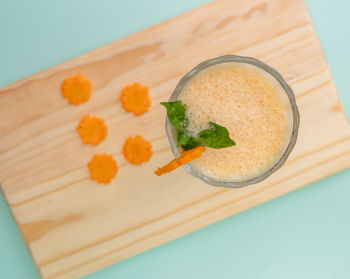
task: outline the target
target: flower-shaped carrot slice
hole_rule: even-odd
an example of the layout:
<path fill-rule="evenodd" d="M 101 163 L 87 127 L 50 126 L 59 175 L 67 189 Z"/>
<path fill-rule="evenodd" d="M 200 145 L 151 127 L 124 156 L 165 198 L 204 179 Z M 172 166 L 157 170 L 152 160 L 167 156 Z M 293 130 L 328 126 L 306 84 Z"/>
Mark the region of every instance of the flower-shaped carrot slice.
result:
<path fill-rule="evenodd" d="M 61 89 L 63 97 L 68 99 L 69 103 L 76 105 L 83 103 L 85 103 L 90 98 L 91 94 L 91 85 L 90 81 L 86 79 L 80 74 L 76 75 L 76 76 L 68 78 L 64 80 L 61 86 Z"/>
<path fill-rule="evenodd" d="M 125 157 L 129 162 L 133 164 L 140 165 L 141 163 L 149 161 L 150 158 L 152 154 L 151 148 L 151 144 L 147 141 L 141 136 L 137 135 L 135 138 L 129 137 L 126 141 L 123 148 L 123 153 Z"/>
<path fill-rule="evenodd" d="M 89 144 L 95 145 L 99 144 L 102 140 L 104 140 L 107 134 L 107 127 L 102 119 L 96 116 L 92 117 L 90 115 L 86 115 L 80 122 L 77 128 L 76 128 L 84 144 Z"/>
<path fill-rule="evenodd" d="M 122 91 L 121 97 L 120 98 L 123 108 L 128 112 L 133 112 L 135 116 L 141 115 L 142 114 L 148 111 L 148 109 L 151 105 L 151 104 L 148 87 L 143 86 L 139 83 L 134 83 L 134 84 L 126 86 Z"/>
<path fill-rule="evenodd" d="M 111 155 L 103 154 L 97 154 L 95 155 L 94 155 L 92 160 L 88 163 L 88 165 L 90 172 L 90 176 L 92 180 L 96 180 L 99 183 L 107 184 L 110 183 L 111 179 L 115 177 L 118 171 L 118 167 L 116 162 Z"/>
<path fill-rule="evenodd" d="M 185 151 L 182 152 L 179 158 L 174 159 L 163 167 L 159 168 L 155 171 L 155 174 L 159 176 L 172 171 L 183 165 L 184 165 L 201 156 L 204 151 L 205 151 L 205 147 L 204 146 L 201 146 Z"/>

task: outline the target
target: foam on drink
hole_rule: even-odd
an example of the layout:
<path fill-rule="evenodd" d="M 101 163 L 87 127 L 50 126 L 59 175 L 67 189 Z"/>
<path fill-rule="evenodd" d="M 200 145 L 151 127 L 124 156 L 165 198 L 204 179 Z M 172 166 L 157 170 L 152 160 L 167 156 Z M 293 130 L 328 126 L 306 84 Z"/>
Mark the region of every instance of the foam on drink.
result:
<path fill-rule="evenodd" d="M 285 91 L 273 76 L 256 66 L 238 62 L 227 62 L 211 66 L 196 74 L 185 86 L 178 97 L 187 107 L 187 114 L 189 121 L 189 131 L 195 134 L 208 127 L 210 121 L 214 122 L 227 128 L 232 139 L 236 142 L 236 146 L 220 149 L 207 148 L 201 157 L 190 163 L 192 168 L 196 169 L 204 175 L 216 180 L 225 181 L 241 181 L 253 178 L 270 169 L 280 158 L 287 147 L 292 133 L 293 117 L 291 106 Z"/>

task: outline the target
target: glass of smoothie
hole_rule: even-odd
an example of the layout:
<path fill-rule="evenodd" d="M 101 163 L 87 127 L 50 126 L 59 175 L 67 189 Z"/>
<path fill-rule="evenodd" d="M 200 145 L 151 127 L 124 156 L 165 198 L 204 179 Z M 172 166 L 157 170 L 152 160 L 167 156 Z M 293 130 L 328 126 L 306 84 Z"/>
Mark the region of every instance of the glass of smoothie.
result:
<path fill-rule="evenodd" d="M 183 166 L 185 170 L 192 175 L 211 185 L 235 188 L 245 186 L 259 182 L 265 179 L 283 165 L 296 143 L 299 124 L 299 114 L 294 94 L 291 88 L 275 69 L 254 58 L 231 55 L 227 55 L 202 62 L 182 78 L 169 99 L 170 103 L 179 100 L 186 105 L 186 115 L 189 125 L 187 129 L 194 135 L 204 129 L 208 128 L 208 123 L 213 122 L 225 127 L 228 131 L 231 138 L 235 141 L 236 145 L 221 149 L 207 148 L 202 156 Z M 167 117 L 166 122 L 166 130 L 174 156 L 179 157 L 182 150 L 177 145 L 177 135 Z"/>

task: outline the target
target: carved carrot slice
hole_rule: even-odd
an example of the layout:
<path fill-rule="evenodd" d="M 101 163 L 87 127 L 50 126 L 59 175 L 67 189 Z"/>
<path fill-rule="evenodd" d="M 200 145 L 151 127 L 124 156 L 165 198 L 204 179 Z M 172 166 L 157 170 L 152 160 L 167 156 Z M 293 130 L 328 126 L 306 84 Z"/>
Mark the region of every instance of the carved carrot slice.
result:
<path fill-rule="evenodd" d="M 78 105 L 85 102 L 90 99 L 91 93 L 91 85 L 90 81 L 86 79 L 80 74 L 77 75 L 64 80 L 61 86 L 61 89 L 63 97 L 68 99 L 69 103 L 76 105 Z"/>
<path fill-rule="evenodd" d="M 200 157 L 205 150 L 205 146 L 200 146 L 195 148 L 185 151 L 182 152 L 179 158 L 174 159 L 163 167 L 159 168 L 155 171 L 155 174 L 159 176 L 172 171 L 179 167 L 188 163 L 195 159 Z"/>
<path fill-rule="evenodd" d="M 92 180 L 96 180 L 99 183 L 107 184 L 110 183 L 111 179 L 115 177 L 118 171 L 118 167 L 116 162 L 111 155 L 103 154 L 96 154 L 93 158 L 88 164 L 88 165 L 90 172 L 90 176 Z"/>
<path fill-rule="evenodd" d="M 121 97 L 120 98 L 123 108 L 128 112 L 133 112 L 135 116 L 138 116 L 148 111 L 148 109 L 151 105 L 151 104 L 148 87 L 143 86 L 139 83 L 134 83 L 134 84 L 126 86 L 122 91 Z"/>
<path fill-rule="evenodd" d="M 104 140 L 107 135 L 107 127 L 102 119 L 96 116 L 92 117 L 90 115 L 86 115 L 80 122 L 77 128 L 76 128 L 84 144 L 89 144 L 95 145 L 99 144 L 102 140 Z"/>
<path fill-rule="evenodd" d="M 137 135 L 135 138 L 129 137 L 126 141 L 123 148 L 123 153 L 125 157 L 130 163 L 134 164 L 139 165 L 150 160 L 152 153 L 151 149 L 152 145 L 141 136 Z"/>

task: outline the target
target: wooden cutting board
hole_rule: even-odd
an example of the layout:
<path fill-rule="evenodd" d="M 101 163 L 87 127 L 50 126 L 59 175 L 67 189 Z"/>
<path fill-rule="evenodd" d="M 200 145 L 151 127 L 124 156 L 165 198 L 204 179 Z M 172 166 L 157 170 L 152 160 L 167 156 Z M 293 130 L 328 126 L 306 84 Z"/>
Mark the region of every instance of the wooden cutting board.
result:
<path fill-rule="evenodd" d="M 0 90 L 0 183 L 9 205 L 43 278 L 77 278 L 208 225 L 214 222 L 284 194 L 350 166 L 350 127 L 343 110 L 331 75 L 303 0 L 228 0 L 216 1 L 27 78 Z M 158 103 L 167 100 L 180 78 L 201 61 L 226 54 L 235 54 L 255 57 L 278 69 L 295 91 L 301 117 L 298 142 L 286 164 L 268 179 L 256 185 L 238 189 L 228 189 L 211 187 L 189 175 L 182 169 L 161 177 L 156 177 L 152 171 L 172 158 L 164 128 L 165 112 Z M 137 118 L 121 109 L 119 98 L 122 87 L 137 81 L 149 86 L 153 105 L 149 113 Z M 119 174 L 108 187 L 90 181 L 87 163 L 96 152 L 112 153 L 120 165 Z M 85 114 L 97 115 L 104 118 L 110 130 L 106 140 L 96 147 L 83 145 L 74 128 Z M 60 92 L 60 85 L 64 79 L 80 72 L 92 81 L 93 89 L 92 99 L 85 104 L 77 106 L 69 105 Z M 139 133 L 152 143 L 154 154 L 150 162 L 141 166 L 133 166 L 126 162 L 121 153 L 125 138 Z"/>

